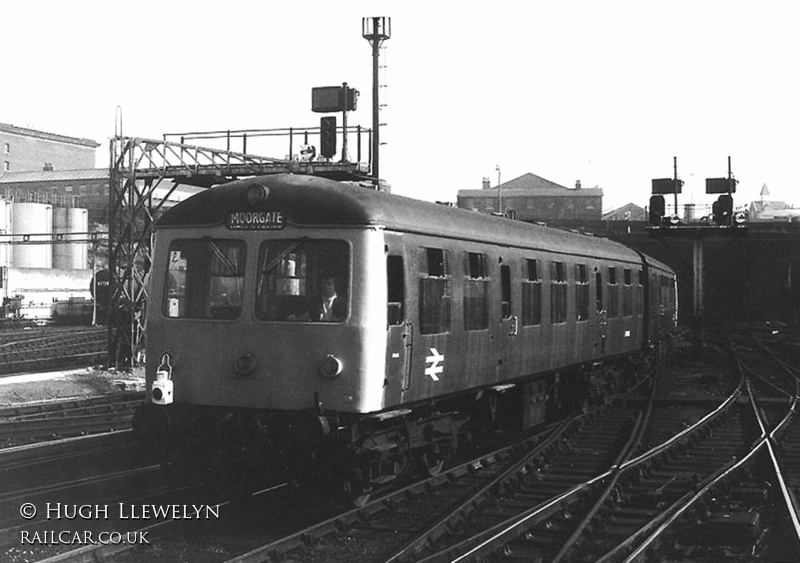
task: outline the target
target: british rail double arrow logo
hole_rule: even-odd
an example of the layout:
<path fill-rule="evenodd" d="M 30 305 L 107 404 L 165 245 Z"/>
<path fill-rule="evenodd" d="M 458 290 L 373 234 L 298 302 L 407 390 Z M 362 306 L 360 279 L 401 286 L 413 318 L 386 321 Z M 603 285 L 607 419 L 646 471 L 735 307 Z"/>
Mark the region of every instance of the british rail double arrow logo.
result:
<path fill-rule="evenodd" d="M 430 376 L 433 381 L 439 381 L 439 376 L 443 371 L 444 367 L 442 363 L 444 360 L 444 356 L 438 352 L 437 348 L 430 348 L 431 355 L 426 357 L 426 364 L 430 364 L 425 370 L 425 375 Z"/>

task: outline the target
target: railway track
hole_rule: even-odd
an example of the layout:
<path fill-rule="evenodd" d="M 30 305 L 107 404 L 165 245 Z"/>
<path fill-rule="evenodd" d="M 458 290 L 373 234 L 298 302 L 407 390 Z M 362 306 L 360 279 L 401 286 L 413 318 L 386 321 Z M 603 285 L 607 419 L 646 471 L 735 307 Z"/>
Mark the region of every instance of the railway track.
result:
<path fill-rule="evenodd" d="M 539 498 L 549 496 L 544 487 L 563 492 L 611 462 L 620 440 L 626 440 L 636 417 L 634 411 L 621 407 L 605 406 L 590 414 L 579 416 L 519 442 L 444 470 L 439 474 L 387 494 L 360 508 L 322 518 L 310 526 L 302 519 L 294 529 L 287 531 L 285 519 L 269 526 L 256 522 L 257 531 L 242 531 L 240 518 L 234 530 L 215 530 L 212 546 L 207 537 L 185 536 L 161 525 L 152 543 L 171 555 L 177 552 L 185 560 L 225 560 L 229 554 L 235 554 L 234 561 L 264 561 L 279 558 L 301 561 L 373 560 L 365 555 L 389 556 L 387 549 L 395 551 L 401 559 L 407 555 L 414 557 L 430 543 L 439 542 L 452 527 L 464 522 L 467 514 L 493 499 L 496 491 L 502 490 L 507 495 L 519 490 L 519 484 L 533 475 L 546 482 L 533 496 Z M 122 555 L 120 546 L 113 548 L 116 561 L 149 561 L 157 554 L 150 547 L 130 548 Z M 341 537 L 347 537 L 347 555 L 338 552 L 334 558 L 328 548 L 332 545 L 341 546 Z M 551 464 L 572 468 L 573 476 L 565 480 Z M 270 540 L 264 545 L 264 529 L 272 527 Z M 97 546 L 97 553 L 108 553 L 109 548 Z M 319 510 L 312 507 L 307 516 L 312 517 Z M 437 518 L 437 526 L 428 525 L 431 518 Z M 503 503 L 495 503 L 495 509 L 504 510 Z M 85 553 L 73 560 L 84 560 Z M 249 545 L 254 548 L 243 554 Z M 356 542 L 358 535 L 365 541 Z M 319 558 L 321 548 L 325 556 Z M 235 542 L 236 549 L 228 547 Z M 605 445 L 598 451 L 601 442 Z"/>
<path fill-rule="evenodd" d="M 49 370 L 67 367 L 90 365 L 107 359 L 108 335 L 106 326 L 76 329 L 36 329 L 21 331 L 8 331 L 0 334 L 0 375 L 4 375 L 42 370 Z"/>
<path fill-rule="evenodd" d="M 48 401 L 0 408 L 0 444 L 11 445 L 33 441 L 130 428 L 135 409 L 143 403 L 144 392 L 132 392 L 91 398 Z"/>
<path fill-rule="evenodd" d="M 773 446 L 774 436 L 789 420 L 796 404 L 798 385 L 797 380 L 761 370 L 745 369 L 741 359 L 733 354 L 741 379 L 737 391 L 720 408 L 711 431 L 701 434 L 682 451 L 673 451 L 667 459 L 653 463 L 633 475 L 633 485 L 621 481 L 579 526 L 571 541 L 563 546 L 552 561 L 639 561 L 649 553 L 671 561 L 716 561 L 721 560 L 750 561 L 759 556 L 774 560 L 796 560 L 800 552 L 800 528 L 797 523 L 797 512 L 784 484 L 787 480 Z M 773 473 L 768 479 L 780 483 L 781 495 L 772 495 L 757 462 L 763 461 L 768 451 Z M 785 396 L 782 417 L 774 416 L 772 424 L 764 412 L 769 409 L 775 416 L 779 410 L 774 395 L 776 389 Z M 676 475 L 688 475 L 692 478 L 683 486 L 674 486 Z M 783 392 L 787 379 L 791 381 L 792 393 Z M 758 393 L 755 382 L 760 383 L 769 393 Z M 774 523 L 793 522 L 783 530 Z M 671 494 L 661 487 L 674 485 Z M 782 497 L 777 503 L 770 496 Z"/>
<path fill-rule="evenodd" d="M 462 462 L 425 480 L 389 493 L 357 509 L 342 512 L 298 499 L 292 488 L 279 485 L 245 507 L 223 503 L 224 516 L 211 522 L 156 522 L 138 528 L 149 533 L 150 546 L 93 546 L 60 555 L 58 561 L 85 561 L 110 557 L 121 563 L 133 563 L 167 557 L 177 560 L 240 563 L 263 561 L 357 561 L 386 563 L 456 561 L 639 561 L 655 553 L 670 560 L 745 561 L 767 552 L 777 561 L 797 560 L 800 555 L 800 526 L 792 500 L 800 491 L 800 429 L 794 413 L 799 392 L 796 374 L 787 366 L 766 371 L 761 363 L 767 356 L 755 345 L 730 352 L 733 364 L 741 367 L 736 380 L 728 385 L 717 372 L 677 376 L 676 383 L 666 376 L 647 398 L 636 395 L 565 422 L 521 443 Z M 699 389 L 687 389 L 690 381 L 699 382 Z M 784 552 L 773 546 L 782 543 L 789 547 Z"/>
<path fill-rule="evenodd" d="M 190 497 L 197 498 L 202 487 L 202 471 L 190 471 L 178 464 L 153 464 L 142 457 L 130 430 L 108 434 L 59 440 L 45 444 L 28 445 L 0 451 L 0 561 L 36 561 L 55 556 L 70 549 L 70 545 L 39 545 L 32 547 L 21 545 L 21 534 L 32 537 L 36 534 L 57 534 L 63 529 L 74 530 L 78 527 L 96 537 L 102 531 L 114 526 L 114 531 L 122 534 L 141 525 L 138 519 L 130 517 L 143 502 L 155 506 L 186 502 Z M 87 510 L 102 510 L 100 517 L 76 518 L 76 507 L 83 507 Z M 129 513 L 128 520 L 113 517 L 123 510 L 123 506 Z M 62 555 L 68 560 L 74 555 Z"/>

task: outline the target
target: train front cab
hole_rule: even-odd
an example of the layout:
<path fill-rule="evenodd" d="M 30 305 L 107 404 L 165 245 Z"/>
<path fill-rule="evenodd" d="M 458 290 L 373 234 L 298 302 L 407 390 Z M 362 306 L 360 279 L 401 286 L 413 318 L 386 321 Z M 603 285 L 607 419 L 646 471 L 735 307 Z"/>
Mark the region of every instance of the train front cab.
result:
<path fill-rule="evenodd" d="M 376 284 L 370 268 L 385 262 L 382 233 L 375 229 L 325 228 L 306 229 L 287 225 L 282 231 L 232 231 L 223 226 L 208 228 L 160 228 L 151 278 L 152 307 L 148 319 L 148 351 L 147 378 L 151 402 L 162 411 L 153 421 L 169 419 L 163 424 L 182 428 L 196 420 L 222 420 L 231 415 L 247 414 L 261 418 L 271 429 L 308 427 L 307 434 L 326 433 L 336 426 L 320 416 L 327 413 L 358 413 L 379 411 L 383 406 L 386 283 Z M 339 299 L 345 302 L 342 318 L 323 321 L 311 315 L 311 297 L 319 294 L 324 276 L 335 277 Z M 169 400 L 160 400 L 165 379 L 173 390 Z"/>

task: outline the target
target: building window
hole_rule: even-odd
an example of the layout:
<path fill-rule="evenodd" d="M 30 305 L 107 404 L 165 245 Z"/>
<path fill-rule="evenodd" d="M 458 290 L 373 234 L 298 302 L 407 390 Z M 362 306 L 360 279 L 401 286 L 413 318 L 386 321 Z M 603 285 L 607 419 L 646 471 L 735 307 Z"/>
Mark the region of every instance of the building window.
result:
<path fill-rule="evenodd" d="M 10 169 L 10 164 L 8 161 L 4 161 L 3 166 L 3 170 L 4 172 L 8 172 Z"/>
<path fill-rule="evenodd" d="M 10 154 L 10 144 L 8 143 L 4 143 L 4 154 Z"/>

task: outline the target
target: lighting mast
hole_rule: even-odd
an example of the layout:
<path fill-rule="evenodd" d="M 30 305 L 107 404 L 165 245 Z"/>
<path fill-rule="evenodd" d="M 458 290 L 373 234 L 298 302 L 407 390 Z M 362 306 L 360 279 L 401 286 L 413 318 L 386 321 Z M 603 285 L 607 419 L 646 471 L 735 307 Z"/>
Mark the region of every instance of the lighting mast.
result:
<path fill-rule="evenodd" d="M 379 77 L 378 73 L 379 67 L 379 49 L 383 42 L 391 37 L 391 17 L 364 17 L 362 21 L 362 35 L 370 44 L 372 48 L 373 64 L 373 77 L 372 100 L 373 104 L 372 135 L 372 169 L 373 181 L 377 189 L 379 182 L 379 125 Z"/>

